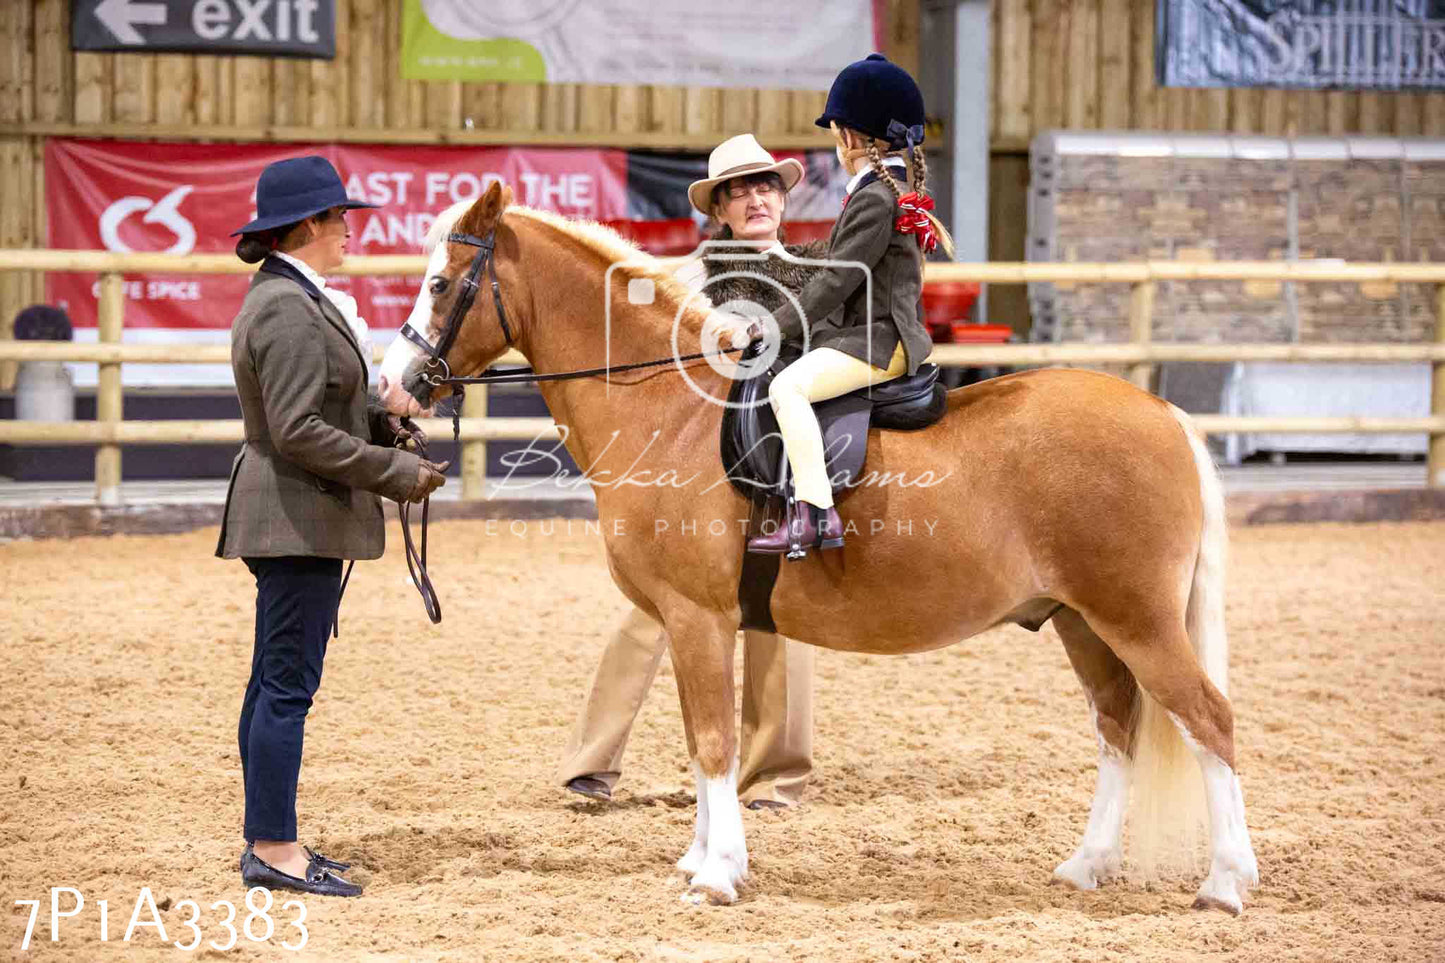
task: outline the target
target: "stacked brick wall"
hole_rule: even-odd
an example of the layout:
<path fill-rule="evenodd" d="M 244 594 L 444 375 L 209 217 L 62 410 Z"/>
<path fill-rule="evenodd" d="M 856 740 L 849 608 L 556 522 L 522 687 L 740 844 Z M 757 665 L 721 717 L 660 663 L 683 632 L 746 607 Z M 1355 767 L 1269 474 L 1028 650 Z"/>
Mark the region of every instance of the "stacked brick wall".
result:
<path fill-rule="evenodd" d="M 1445 163 L 1394 159 L 1313 160 L 1062 155 L 1058 159 L 1054 185 L 1054 249 L 1057 260 L 1119 262 L 1151 259 L 1281 261 L 1291 256 L 1362 261 L 1445 261 Z M 1434 326 L 1429 285 L 1205 281 L 1160 283 L 1152 327 L 1156 340 L 1195 342 L 1413 342 L 1429 338 Z M 1061 341 L 1105 342 L 1129 340 L 1128 285 L 1057 285 L 1053 312 Z"/>

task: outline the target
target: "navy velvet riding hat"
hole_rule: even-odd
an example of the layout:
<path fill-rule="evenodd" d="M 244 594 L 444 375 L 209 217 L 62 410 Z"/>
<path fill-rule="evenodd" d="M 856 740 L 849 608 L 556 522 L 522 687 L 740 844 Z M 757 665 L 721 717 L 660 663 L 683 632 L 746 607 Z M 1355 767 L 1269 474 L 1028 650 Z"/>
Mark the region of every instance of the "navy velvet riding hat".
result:
<path fill-rule="evenodd" d="M 258 180 L 256 190 L 257 218 L 231 234 L 236 236 L 291 224 L 334 207 L 352 208 L 374 208 L 380 205 L 351 200 L 334 166 L 324 156 L 310 155 L 273 162 L 265 167 Z"/>
<path fill-rule="evenodd" d="M 815 122 L 817 126 L 827 129 L 834 122 L 881 140 L 888 141 L 893 149 L 900 149 L 911 143 L 922 144 L 925 113 L 923 97 L 916 83 L 906 71 L 877 52 L 845 67 L 832 84 L 823 113 Z"/>

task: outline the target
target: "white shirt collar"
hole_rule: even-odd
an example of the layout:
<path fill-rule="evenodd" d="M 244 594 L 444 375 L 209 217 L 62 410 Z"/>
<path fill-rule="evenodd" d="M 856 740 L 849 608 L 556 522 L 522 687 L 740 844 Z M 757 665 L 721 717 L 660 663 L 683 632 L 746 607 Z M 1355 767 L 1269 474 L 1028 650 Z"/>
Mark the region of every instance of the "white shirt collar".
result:
<path fill-rule="evenodd" d="M 319 292 L 330 301 L 346 321 L 352 332 L 364 357 L 370 362 L 373 350 L 373 343 L 369 335 L 369 326 L 359 315 L 357 302 L 353 297 L 338 289 L 329 288 L 324 278 L 304 262 L 281 251 L 273 251 L 274 255 L 296 268 L 305 278 L 315 285 Z"/>
<path fill-rule="evenodd" d="M 866 176 L 872 172 L 872 167 L 868 166 L 861 169 L 850 179 L 845 188 L 845 195 L 851 195 Z M 883 160 L 885 166 L 897 168 L 904 171 L 906 181 L 906 166 L 902 158 L 894 157 L 888 157 Z"/>
<path fill-rule="evenodd" d="M 326 282 L 322 276 L 303 261 L 284 252 L 277 250 L 272 252 L 274 256 L 293 266 L 320 291 L 326 291 Z"/>

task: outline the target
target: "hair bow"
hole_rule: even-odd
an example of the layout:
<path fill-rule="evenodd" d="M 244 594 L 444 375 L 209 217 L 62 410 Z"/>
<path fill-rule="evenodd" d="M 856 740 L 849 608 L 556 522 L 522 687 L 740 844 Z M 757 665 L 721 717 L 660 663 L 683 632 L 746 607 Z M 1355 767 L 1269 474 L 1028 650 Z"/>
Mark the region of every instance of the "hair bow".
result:
<path fill-rule="evenodd" d="M 899 203 L 900 214 L 895 221 L 895 230 L 901 233 L 914 234 L 920 249 L 926 254 L 932 252 L 939 241 L 928 213 L 934 209 L 933 199 L 925 194 L 911 192 L 900 196 Z"/>
<path fill-rule="evenodd" d="M 915 147 L 922 144 L 925 138 L 925 130 L 923 125 L 906 126 L 898 120 L 890 120 L 887 131 L 891 149 L 896 150 L 906 147 L 911 157 Z"/>

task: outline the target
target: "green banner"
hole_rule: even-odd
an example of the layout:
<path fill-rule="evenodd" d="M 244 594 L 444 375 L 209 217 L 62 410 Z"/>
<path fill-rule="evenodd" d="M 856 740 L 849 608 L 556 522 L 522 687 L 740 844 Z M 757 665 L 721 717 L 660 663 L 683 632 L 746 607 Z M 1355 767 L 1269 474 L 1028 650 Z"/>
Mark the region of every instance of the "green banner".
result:
<path fill-rule="evenodd" d="M 421 0 L 405 0 L 402 28 L 402 56 L 401 71 L 403 79 L 526 82 L 545 82 L 547 78 L 545 61 L 539 51 L 525 41 L 507 38 L 463 39 L 451 36 L 437 29 L 427 16 Z"/>
<path fill-rule="evenodd" d="M 876 49 L 874 0 L 733 0 L 721 5 L 684 0 L 404 0 L 401 75 L 404 79 L 691 86 L 742 88 L 828 90 L 839 68 Z"/>

